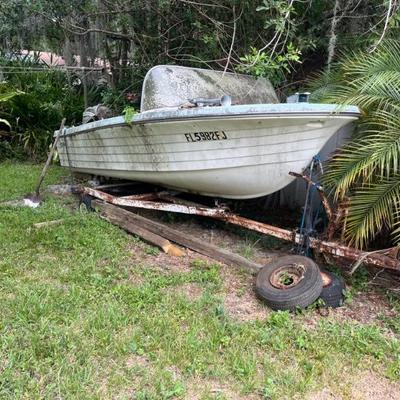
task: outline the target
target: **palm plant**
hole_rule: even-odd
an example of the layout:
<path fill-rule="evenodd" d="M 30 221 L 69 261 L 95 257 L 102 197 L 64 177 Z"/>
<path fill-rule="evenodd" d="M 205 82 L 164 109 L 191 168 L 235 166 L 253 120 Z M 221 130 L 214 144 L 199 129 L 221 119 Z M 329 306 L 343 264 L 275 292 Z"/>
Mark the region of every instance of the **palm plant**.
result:
<path fill-rule="evenodd" d="M 332 103 L 357 105 L 362 111 L 363 115 L 353 140 L 334 155 L 328 164 L 328 170 L 325 176 L 325 184 L 333 189 L 337 200 L 349 196 L 350 202 L 346 224 L 345 237 L 349 243 L 358 247 L 364 247 L 383 230 L 391 232 L 395 243 L 400 245 L 400 161 L 400 41 L 388 40 L 372 53 L 364 52 L 354 53 L 345 57 L 333 67 L 331 71 L 323 73 L 313 83 L 314 99 Z"/>

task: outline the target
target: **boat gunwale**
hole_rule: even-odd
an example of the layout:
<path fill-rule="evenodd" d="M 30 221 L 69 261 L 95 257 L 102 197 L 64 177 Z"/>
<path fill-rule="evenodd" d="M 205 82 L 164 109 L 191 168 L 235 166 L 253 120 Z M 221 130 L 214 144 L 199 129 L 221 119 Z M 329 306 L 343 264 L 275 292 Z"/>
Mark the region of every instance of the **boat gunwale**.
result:
<path fill-rule="evenodd" d="M 243 118 L 254 119 L 258 118 L 267 119 L 294 118 L 299 116 L 312 118 L 313 117 L 322 117 L 335 118 L 342 117 L 355 120 L 359 118 L 361 112 L 357 111 L 342 111 L 338 110 L 326 111 L 303 110 L 299 111 L 259 112 L 253 112 L 237 114 L 222 114 L 185 115 L 180 117 L 165 117 L 134 120 L 130 122 L 126 122 L 123 116 L 119 116 L 100 120 L 65 129 L 61 137 L 70 136 L 74 136 L 90 132 L 101 129 L 123 126 L 145 125 L 155 123 L 167 123 L 180 122 L 188 120 L 193 121 L 215 120 L 222 119 L 245 119 Z M 58 130 L 53 133 L 56 137 Z"/>

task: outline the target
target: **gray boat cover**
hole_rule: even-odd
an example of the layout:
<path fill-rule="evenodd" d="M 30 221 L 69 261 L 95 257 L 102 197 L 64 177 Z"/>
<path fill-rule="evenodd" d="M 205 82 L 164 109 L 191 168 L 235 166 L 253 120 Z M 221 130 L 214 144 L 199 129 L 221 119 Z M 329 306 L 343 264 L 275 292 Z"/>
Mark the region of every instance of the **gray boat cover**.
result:
<path fill-rule="evenodd" d="M 169 107 L 177 107 L 187 103 L 189 99 L 200 98 L 219 98 L 224 95 L 232 96 L 232 104 L 238 105 L 251 104 L 258 104 L 279 103 L 277 96 L 271 84 L 267 79 L 261 78 L 257 79 L 251 76 L 220 71 L 192 68 L 170 65 L 162 65 L 151 68 L 146 75 L 143 85 L 141 103 L 141 112 Z"/>

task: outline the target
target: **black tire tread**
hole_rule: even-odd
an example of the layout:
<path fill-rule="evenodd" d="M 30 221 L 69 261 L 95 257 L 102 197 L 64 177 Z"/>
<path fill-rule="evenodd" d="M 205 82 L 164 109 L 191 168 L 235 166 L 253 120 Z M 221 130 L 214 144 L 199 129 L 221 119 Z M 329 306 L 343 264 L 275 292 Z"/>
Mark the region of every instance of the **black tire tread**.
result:
<path fill-rule="evenodd" d="M 332 273 L 328 271 L 323 272 L 329 275 L 331 279 L 331 283 L 327 286 L 323 288 L 320 295 L 320 299 L 322 299 L 326 307 L 331 307 L 335 308 L 339 307 L 343 304 L 344 300 L 345 282 L 343 278 Z"/>

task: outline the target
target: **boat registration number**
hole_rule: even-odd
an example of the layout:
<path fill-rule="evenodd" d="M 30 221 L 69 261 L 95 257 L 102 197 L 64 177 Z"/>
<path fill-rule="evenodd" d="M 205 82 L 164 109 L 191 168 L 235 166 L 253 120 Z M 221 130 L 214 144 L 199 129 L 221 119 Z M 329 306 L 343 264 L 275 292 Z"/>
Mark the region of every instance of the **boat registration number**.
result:
<path fill-rule="evenodd" d="M 185 136 L 187 142 L 208 141 L 217 140 L 226 140 L 227 136 L 224 131 L 213 131 L 209 132 L 204 132 L 186 133 Z"/>

